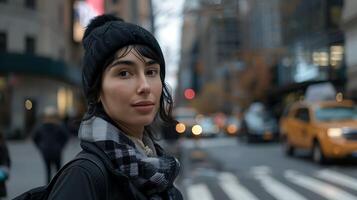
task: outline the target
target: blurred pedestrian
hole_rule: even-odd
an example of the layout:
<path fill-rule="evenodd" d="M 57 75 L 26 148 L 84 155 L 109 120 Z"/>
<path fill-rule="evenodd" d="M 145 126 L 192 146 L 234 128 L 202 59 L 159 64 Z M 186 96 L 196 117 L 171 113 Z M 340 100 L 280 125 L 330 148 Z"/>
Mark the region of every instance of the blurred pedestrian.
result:
<path fill-rule="evenodd" d="M 5 197 L 7 196 L 6 185 L 6 181 L 7 181 L 9 177 L 10 165 L 10 158 L 6 142 L 5 138 L 2 132 L 0 132 L 0 198 Z"/>
<path fill-rule="evenodd" d="M 69 136 L 68 132 L 59 119 L 56 109 L 53 107 L 46 107 L 44 110 L 42 122 L 33 130 L 33 138 L 34 142 L 40 151 L 42 156 L 45 163 L 47 179 L 48 183 L 51 179 L 52 174 L 51 171 L 52 166 L 56 167 L 57 172 L 61 166 L 61 155 L 65 145 L 68 140 Z"/>
<path fill-rule="evenodd" d="M 84 94 L 88 104 L 88 110 L 82 121 L 78 134 L 81 141 L 82 153 L 87 153 L 97 158 L 105 167 L 105 171 L 89 160 L 81 160 L 66 168 L 57 181 L 49 196 L 49 199 L 74 199 L 78 200 L 97 199 L 120 199 L 181 200 L 183 196 L 173 183 L 178 174 L 180 166 L 176 158 L 168 154 L 153 140 L 154 132 L 151 127 L 156 118 L 161 118 L 164 122 L 173 123 L 170 113 L 172 108 L 172 98 L 164 81 L 165 75 L 165 63 L 160 46 L 152 34 L 140 26 L 125 22 L 112 15 L 102 15 L 93 19 L 86 29 L 83 40 L 84 52 L 82 79 Z"/>

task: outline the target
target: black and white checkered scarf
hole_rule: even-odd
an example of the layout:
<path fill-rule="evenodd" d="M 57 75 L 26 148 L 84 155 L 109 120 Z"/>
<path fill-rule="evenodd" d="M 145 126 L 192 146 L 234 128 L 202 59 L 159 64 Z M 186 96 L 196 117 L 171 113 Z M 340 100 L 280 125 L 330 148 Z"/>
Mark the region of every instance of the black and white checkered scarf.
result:
<path fill-rule="evenodd" d="M 160 193 L 166 192 L 170 198 L 170 192 L 174 192 L 173 183 L 179 172 L 180 165 L 177 159 L 166 154 L 158 155 L 158 157 L 148 157 L 140 153 L 136 148 L 134 142 L 129 139 L 124 133 L 115 126 L 100 117 L 93 117 L 90 119 L 82 122 L 80 126 L 79 135 L 80 140 L 89 142 L 93 142 L 109 156 L 115 169 L 129 177 L 133 184 L 142 192 L 152 200 L 158 200 L 162 199 Z M 160 148 L 157 144 L 155 144 L 156 148 Z"/>

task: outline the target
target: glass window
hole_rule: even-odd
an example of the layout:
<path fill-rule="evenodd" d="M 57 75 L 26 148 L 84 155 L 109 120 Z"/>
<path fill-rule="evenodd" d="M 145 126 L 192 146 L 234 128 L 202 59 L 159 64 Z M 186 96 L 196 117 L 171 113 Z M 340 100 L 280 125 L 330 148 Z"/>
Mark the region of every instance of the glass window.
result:
<path fill-rule="evenodd" d="M 6 33 L 2 32 L 0 32 L 0 52 L 6 52 L 7 50 L 7 37 Z"/>
<path fill-rule="evenodd" d="M 299 108 L 296 113 L 295 116 L 296 118 L 301 120 L 307 122 L 310 120 L 309 114 L 309 110 L 306 108 Z"/>
<path fill-rule="evenodd" d="M 28 36 L 27 36 L 25 40 L 25 52 L 30 54 L 34 54 L 36 49 L 36 41 L 34 37 Z"/>
<path fill-rule="evenodd" d="M 352 120 L 356 120 L 357 118 L 357 108 L 352 106 L 348 107 L 349 106 L 338 106 L 334 107 L 323 107 L 316 110 L 315 113 L 316 119 L 320 121 L 335 121 Z"/>

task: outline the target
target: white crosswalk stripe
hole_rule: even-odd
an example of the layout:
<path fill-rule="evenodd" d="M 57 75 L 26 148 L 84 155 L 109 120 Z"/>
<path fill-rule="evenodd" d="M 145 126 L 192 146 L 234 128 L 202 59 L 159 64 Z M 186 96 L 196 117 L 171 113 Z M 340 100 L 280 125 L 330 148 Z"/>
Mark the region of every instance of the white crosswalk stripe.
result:
<path fill-rule="evenodd" d="M 334 186 L 323 182 L 318 180 L 301 174 L 295 171 L 291 170 L 287 170 L 284 175 L 288 180 L 298 185 L 316 193 L 324 197 L 329 200 L 357 200 L 357 197 Z"/>
<path fill-rule="evenodd" d="M 188 200 L 214 200 L 214 199 L 210 192 L 208 188 L 205 184 L 192 184 L 194 185 L 190 185 L 187 189 L 187 192 Z"/>
<path fill-rule="evenodd" d="M 266 191 L 278 200 L 286 200 L 287 198 L 287 196 L 289 200 L 307 200 L 306 198 L 301 195 L 290 188 L 281 183 L 273 178 L 268 174 L 260 173 L 258 173 L 254 175 L 256 179 L 260 181 L 264 189 L 265 187 Z"/>
<path fill-rule="evenodd" d="M 225 173 L 220 173 L 219 178 L 219 184 L 224 192 L 228 195 L 231 200 L 257 200 L 259 199 L 252 194 L 252 193 L 240 184 L 235 175 L 231 174 L 233 173 L 223 172 Z"/>
<path fill-rule="evenodd" d="M 316 178 L 311 177 L 299 172 L 292 170 L 286 170 L 284 173 L 285 180 L 296 185 L 296 187 L 302 187 L 328 200 L 357 200 L 357 196 L 326 182 L 322 181 L 325 180 L 351 189 L 357 191 L 357 181 L 356 179 L 335 171 L 328 169 L 324 169 L 316 172 L 315 174 Z M 290 200 L 309 200 L 303 193 L 299 193 L 279 180 L 273 177 L 270 167 L 264 166 L 258 166 L 251 169 L 251 173 L 256 181 L 258 181 L 264 189 L 266 193 L 270 194 L 275 200 L 286 200 L 287 198 Z M 228 200 L 260 200 L 255 194 L 258 191 L 251 191 L 244 186 L 244 182 L 239 181 L 238 177 L 232 173 L 227 172 L 218 173 L 218 185 L 229 198 Z M 199 183 L 195 184 L 189 184 L 186 189 L 188 200 L 214 200 L 214 194 L 209 189 L 205 183 Z M 318 178 L 322 179 L 322 180 L 316 179 Z"/>
<path fill-rule="evenodd" d="M 323 169 L 325 170 L 318 171 L 316 175 L 318 177 L 325 180 L 338 184 L 345 187 L 350 188 L 354 190 L 357 190 L 357 179 L 355 179 L 346 175 L 340 173 L 332 170 L 327 169 Z"/>

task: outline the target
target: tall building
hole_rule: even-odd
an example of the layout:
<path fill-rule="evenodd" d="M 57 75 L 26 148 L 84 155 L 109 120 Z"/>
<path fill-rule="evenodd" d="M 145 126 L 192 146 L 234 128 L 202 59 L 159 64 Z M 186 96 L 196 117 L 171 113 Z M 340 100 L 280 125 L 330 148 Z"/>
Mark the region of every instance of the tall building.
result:
<path fill-rule="evenodd" d="M 274 65 L 277 61 L 281 53 L 282 45 L 280 0 L 268 0 L 264 1 L 256 0 L 239 0 L 240 20 L 240 26 L 242 41 L 242 45 L 239 57 L 241 60 L 245 67 L 238 78 L 238 84 L 240 87 L 240 102 L 244 108 L 253 101 L 265 101 L 268 97 L 268 91 L 272 83 L 272 71 Z"/>
<path fill-rule="evenodd" d="M 105 11 L 108 13 L 114 13 L 118 16 L 129 22 L 140 25 L 141 26 L 153 33 L 155 32 L 154 20 L 153 5 L 152 0 L 110 0 L 106 1 L 105 2 Z"/>
<path fill-rule="evenodd" d="M 198 27 L 197 29 L 198 17 L 199 17 L 197 13 L 199 6 L 199 0 L 194 0 L 190 1 L 185 1 L 182 16 L 183 14 L 183 21 L 181 41 L 181 53 L 179 66 L 178 73 L 178 82 L 176 90 L 175 99 L 175 104 L 178 106 L 182 106 L 187 104 L 184 95 L 184 91 L 189 88 L 195 88 L 197 91 L 197 87 L 194 86 L 194 78 L 196 83 L 199 78 L 200 77 L 194 76 L 196 70 L 194 66 L 196 61 L 198 50 L 197 44 L 196 39 L 197 41 Z"/>
<path fill-rule="evenodd" d="M 357 74 L 357 37 L 357 1 L 351 0 L 345 0 L 344 4 L 343 13 L 343 21 L 342 26 L 345 32 L 345 50 L 347 70 L 347 93 L 350 98 L 357 100 L 357 78 L 356 80 Z"/>
<path fill-rule="evenodd" d="M 18 0 L 10 1 L 0 1 L 0 101 L 1 105 L 0 110 L 0 129 L 6 132 L 7 136 L 23 136 L 28 134 L 40 116 L 46 106 L 51 106 L 56 107 L 62 117 L 69 115 L 75 115 L 80 111 L 81 105 L 79 88 L 81 77 L 79 65 L 80 61 L 75 48 L 72 43 L 71 15 L 72 6 L 70 1 L 27 0 L 23 1 Z"/>
<path fill-rule="evenodd" d="M 343 0 L 320 0 L 316 1 L 304 0 L 295 0 L 293 1 L 281 1 L 282 25 L 284 28 L 282 31 L 284 50 L 282 57 L 276 67 L 276 80 L 274 88 L 271 92 L 271 98 L 280 101 L 288 103 L 293 100 L 303 98 L 306 88 L 312 84 L 324 82 L 331 82 L 336 87 L 337 91 L 344 92 L 345 77 L 345 61 L 344 57 L 345 41 L 343 30 L 341 29 Z M 274 98 L 279 97 L 280 99 Z"/>
<path fill-rule="evenodd" d="M 185 90 L 191 88 L 198 94 L 196 100 L 196 106 L 201 106 L 201 112 L 218 112 L 218 110 L 229 110 L 232 104 L 224 94 L 231 94 L 233 77 L 240 65 L 238 61 L 237 55 L 240 46 L 240 42 L 238 12 L 238 1 L 234 0 L 212 1 L 204 0 L 206 1 L 185 1 L 184 8 L 183 32 L 181 42 L 181 58 L 179 70 L 178 86 L 176 92 L 176 104 L 179 106 L 187 106 L 193 102 L 187 100 L 184 96 Z M 216 109 L 213 109 L 213 104 L 207 106 L 207 96 L 213 96 L 217 100 Z M 202 109 L 203 107 L 212 109 Z"/>

